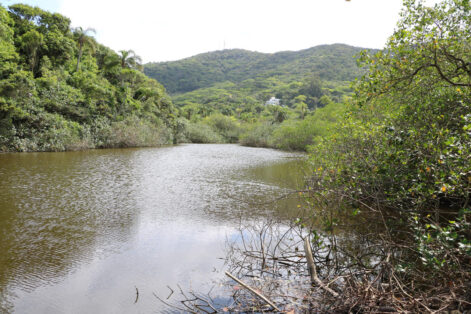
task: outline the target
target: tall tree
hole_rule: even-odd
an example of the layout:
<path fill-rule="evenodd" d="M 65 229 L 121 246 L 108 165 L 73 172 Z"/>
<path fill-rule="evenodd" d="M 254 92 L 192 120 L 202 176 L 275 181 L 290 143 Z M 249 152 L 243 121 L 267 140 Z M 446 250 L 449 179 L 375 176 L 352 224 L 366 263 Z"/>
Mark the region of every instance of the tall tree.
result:
<path fill-rule="evenodd" d="M 77 37 L 77 41 L 79 46 L 79 49 L 77 61 L 76 71 L 79 71 L 79 67 L 83 51 L 84 46 L 87 45 L 91 47 L 94 47 L 94 43 L 93 39 L 87 34 L 94 33 L 95 35 L 96 31 L 92 28 L 88 28 L 84 30 L 82 27 L 78 27 L 74 29 L 75 36 Z"/>
<path fill-rule="evenodd" d="M 123 68 L 129 68 L 141 70 L 142 68 L 142 61 L 141 57 L 136 54 L 133 50 L 120 50 L 121 66 Z"/>
<path fill-rule="evenodd" d="M 38 51 L 40 47 L 43 43 L 44 39 L 43 35 L 35 30 L 30 30 L 21 37 L 22 47 L 29 57 L 30 69 L 33 72 L 33 74 L 38 64 L 39 58 Z"/>
<path fill-rule="evenodd" d="M 7 10 L 0 5 L 0 80 L 6 77 L 10 74 L 16 72 L 16 63 L 19 57 L 15 50 L 14 41 L 14 32 L 11 26 L 13 25 L 13 21 L 8 14 Z"/>
<path fill-rule="evenodd" d="M 305 104 L 306 98 L 306 96 L 304 95 L 299 95 L 294 99 L 295 103 L 295 108 L 296 110 L 299 114 L 301 119 L 304 120 L 306 114 L 308 110 L 308 107 L 306 103 Z"/>

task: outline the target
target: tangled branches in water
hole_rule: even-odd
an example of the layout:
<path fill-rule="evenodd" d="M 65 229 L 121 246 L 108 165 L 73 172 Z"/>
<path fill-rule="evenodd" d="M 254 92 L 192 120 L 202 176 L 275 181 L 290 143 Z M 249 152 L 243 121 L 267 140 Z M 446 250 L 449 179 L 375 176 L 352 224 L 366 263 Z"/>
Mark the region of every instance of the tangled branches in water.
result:
<path fill-rule="evenodd" d="M 209 293 L 205 295 L 191 291 L 186 293 L 180 288 L 179 300 L 172 302 L 158 298 L 172 309 L 193 313 L 254 312 L 318 313 L 333 312 L 337 313 L 350 312 L 399 312 L 406 313 L 427 312 L 432 313 L 452 310 L 467 311 L 471 309 L 471 279 L 468 273 L 463 273 L 461 278 L 454 277 L 450 282 L 438 282 L 444 278 L 427 278 L 425 273 L 418 269 L 413 272 L 404 273 L 398 266 L 407 254 L 395 243 L 389 242 L 384 235 L 346 231 L 320 235 L 314 228 L 298 221 L 288 225 L 279 221 L 267 220 L 240 227 L 238 238 L 227 243 L 228 252 L 226 261 L 228 274 L 239 280 L 227 280 L 223 283 L 231 297 L 223 302 L 215 302 Z M 316 280 L 309 271 L 307 253 L 312 255 Z M 311 239 L 308 241 L 312 254 L 304 245 L 305 239 Z"/>

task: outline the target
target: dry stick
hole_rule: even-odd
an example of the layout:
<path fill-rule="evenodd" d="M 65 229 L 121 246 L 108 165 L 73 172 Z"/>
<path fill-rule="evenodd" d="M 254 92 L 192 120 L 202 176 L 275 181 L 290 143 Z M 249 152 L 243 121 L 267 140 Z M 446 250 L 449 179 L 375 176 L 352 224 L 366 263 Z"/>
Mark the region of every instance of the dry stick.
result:
<path fill-rule="evenodd" d="M 179 307 L 166 302 L 162 299 L 160 298 L 153 292 L 154 297 L 156 298 L 163 303 L 168 306 L 172 308 L 177 309 L 183 312 L 189 312 L 193 314 L 198 314 L 197 312 L 193 311 L 189 311 L 183 308 L 181 308 Z"/>
<path fill-rule="evenodd" d="M 309 237 L 307 236 L 304 240 L 304 249 L 305 251 L 308 268 L 311 279 L 311 283 L 314 284 L 316 283 L 322 288 L 331 294 L 333 296 L 338 298 L 339 294 L 330 288 L 328 287 L 318 278 L 316 269 L 313 258 L 311 247 L 309 241 Z"/>
<path fill-rule="evenodd" d="M 171 292 L 167 298 L 167 300 L 173 295 L 174 291 L 171 287 L 167 285 L 167 286 L 170 290 Z"/>
<path fill-rule="evenodd" d="M 248 290 L 255 295 L 264 301 L 276 310 L 276 311 L 281 312 L 281 310 L 274 304 L 264 296 L 256 291 L 252 288 L 234 276 L 228 272 L 226 270 L 225 274 L 232 279 Z"/>
<path fill-rule="evenodd" d="M 392 273 L 392 277 L 396 282 L 401 291 L 408 297 L 414 301 L 420 304 L 421 305 L 431 313 L 435 313 L 435 311 L 433 311 L 423 303 L 421 302 L 417 299 L 413 297 L 409 294 L 403 289 L 403 285 L 401 284 L 397 278 L 394 273 Z"/>
<path fill-rule="evenodd" d="M 135 285 L 136 293 L 136 298 L 134 303 L 135 305 L 138 301 L 139 297 L 139 292 L 137 287 Z"/>

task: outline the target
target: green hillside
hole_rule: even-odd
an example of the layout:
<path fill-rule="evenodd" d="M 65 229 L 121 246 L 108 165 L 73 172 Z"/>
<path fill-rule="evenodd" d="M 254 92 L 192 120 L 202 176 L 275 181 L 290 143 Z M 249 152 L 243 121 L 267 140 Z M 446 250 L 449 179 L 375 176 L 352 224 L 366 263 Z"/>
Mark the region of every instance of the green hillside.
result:
<path fill-rule="evenodd" d="M 306 102 L 311 109 L 324 106 L 326 102 L 320 100 L 323 95 L 329 96 L 331 100 L 340 101 L 343 96 L 351 93 L 350 82 L 363 73 L 357 66 L 355 56 L 364 49 L 341 44 L 319 46 L 299 51 L 290 51 L 268 54 L 237 49 L 211 52 L 202 54 L 178 61 L 146 64 L 143 70 L 146 74 L 162 83 L 173 96 L 174 103 L 181 106 L 195 104 L 201 104 L 208 113 L 217 111 L 227 115 L 235 114 L 238 107 L 242 111 L 241 107 L 261 105 L 271 97 L 279 98 L 282 105 L 293 106 L 296 97 L 302 95 L 306 96 Z"/>
<path fill-rule="evenodd" d="M 177 61 L 145 64 L 144 71 L 147 75 L 160 81 L 171 94 L 173 102 L 178 105 L 180 116 L 180 140 L 194 142 L 239 142 L 244 145 L 273 147 L 292 150 L 304 150 L 320 136 L 324 135 L 344 111 L 344 97 L 352 95 L 351 83 L 367 71 L 357 66 L 357 56 L 366 49 L 340 44 L 319 46 L 299 51 L 288 51 L 269 54 L 236 49 L 205 53 Z M 269 106 L 265 103 L 273 97 L 279 99 Z"/>
<path fill-rule="evenodd" d="M 332 81 L 349 81 L 357 77 L 359 73 L 354 56 L 363 49 L 341 44 L 319 46 L 299 51 L 290 51 L 268 54 L 237 49 L 209 52 L 181 60 L 172 62 L 150 63 L 145 65 L 145 73 L 151 77 L 159 80 L 171 94 L 188 92 L 196 89 L 208 87 L 220 82 L 229 81 L 236 83 L 249 79 L 278 77 L 283 81 L 287 82 L 292 75 L 299 79 L 316 74 L 321 80 Z"/>

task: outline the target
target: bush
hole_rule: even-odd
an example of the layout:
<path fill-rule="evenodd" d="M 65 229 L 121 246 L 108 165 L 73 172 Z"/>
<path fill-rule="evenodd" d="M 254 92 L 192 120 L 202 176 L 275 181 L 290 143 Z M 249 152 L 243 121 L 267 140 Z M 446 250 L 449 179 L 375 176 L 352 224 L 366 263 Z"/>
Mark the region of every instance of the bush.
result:
<path fill-rule="evenodd" d="M 239 140 L 240 144 L 247 146 L 258 147 L 273 147 L 273 143 L 271 137 L 274 131 L 278 126 L 268 122 L 264 122 L 252 125 L 246 132 L 241 135 Z"/>
<path fill-rule="evenodd" d="M 138 118 L 139 117 L 134 116 L 122 121 L 112 123 L 107 137 L 104 141 L 104 147 L 132 147 L 157 146 L 172 143 L 173 139 L 171 131 L 166 127 L 161 125 L 159 126 Z"/>
<path fill-rule="evenodd" d="M 224 139 L 221 135 L 217 134 L 210 126 L 201 122 L 195 123 L 188 123 L 184 132 L 186 139 L 192 143 L 223 143 Z"/>
<path fill-rule="evenodd" d="M 221 114 L 215 114 L 206 118 L 204 121 L 206 123 L 212 127 L 214 131 L 221 135 L 225 142 L 233 143 L 237 143 L 241 132 L 240 126 L 237 120 L 233 117 L 225 116 Z"/>
<path fill-rule="evenodd" d="M 267 122 L 256 124 L 247 130 L 240 138 L 241 145 L 260 147 L 271 147 L 286 150 L 291 150 L 306 151 L 308 146 L 316 142 L 316 140 L 329 134 L 335 126 L 335 122 L 343 116 L 346 108 L 343 104 L 331 103 L 323 108 L 316 109 L 312 115 L 308 116 L 303 120 L 288 119 L 279 124 Z"/>

